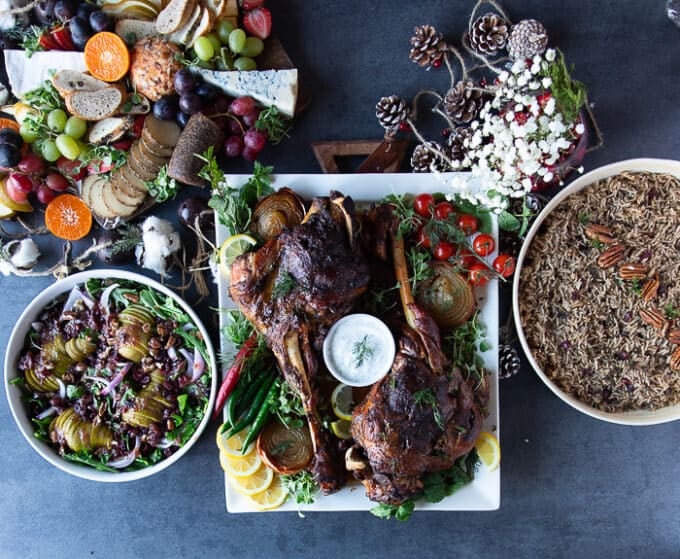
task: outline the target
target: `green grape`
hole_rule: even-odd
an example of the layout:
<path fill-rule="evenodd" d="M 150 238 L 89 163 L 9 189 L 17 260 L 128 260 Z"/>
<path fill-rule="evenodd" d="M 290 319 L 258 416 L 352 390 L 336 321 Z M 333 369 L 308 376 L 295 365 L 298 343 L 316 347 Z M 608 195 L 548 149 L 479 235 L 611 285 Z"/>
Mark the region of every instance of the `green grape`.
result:
<path fill-rule="evenodd" d="M 246 36 L 245 32 L 241 29 L 234 29 L 229 35 L 228 41 L 228 45 L 232 52 L 239 54 L 243 49 L 245 45 L 246 40 Z"/>
<path fill-rule="evenodd" d="M 201 36 L 194 42 L 193 49 L 197 56 L 201 61 L 208 61 L 212 59 L 215 53 L 215 49 L 210 39 L 206 36 Z"/>
<path fill-rule="evenodd" d="M 217 22 L 216 31 L 220 39 L 223 44 L 227 44 L 229 35 L 234 29 L 234 26 L 230 20 L 222 19 Z"/>
<path fill-rule="evenodd" d="M 29 126 L 25 120 L 20 126 L 19 133 L 25 142 L 31 144 L 35 142 L 39 137 L 39 135 L 36 130 Z"/>
<path fill-rule="evenodd" d="M 77 140 L 65 134 L 61 134 L 55 139 L 56 146 L 59 152 L 65 157 L 70 160 L 76 159 L 79 155 L 81 150 Z"/>
<path fill-rule="evenodd" d="M 214 32 L 212 32 L 205 35 L 205 37 L 209 40 L 213 47 L 215 53 L 219 52 L 219 51 L 222 46 L 222 44 L 220 40 L 218 35 Z"/>
<path fill-rule="evenodd" d="M 197 64 L 197 66 L 204 69 L 213 70 L 215 67 L 213 60 L 206 60 L 208 61 L 199 60 Z"/>
<path fill-rule="evenodd" d="M 245 45 L 240 54 L 243 56 L 253 58 L 259 55 L 263 52 L 264 48 L 264 44 L 262 40 L 257 37 L 251 36 L 246 38 Z"/>
<path fill-rule="evenodd" d="M 222 47 L 219 52 L 216 62 L 218 70 L 233 70 L 233 56 L 231 52 L 228 47 Z"/>
<path fill-rule="evenodd" d="M 59 132 L 63 131 L 68 118 L 68 116 L 63 109 L 54 109 L 48 113 L 47 118 L 47 125 L 52 131 Z"/>
<path fill-rule="evenodd" d="M 256 70 L 257 66 L 256 62 L 251 58 L 243 56 L 239 56 L 234 62 L 234 69 L 241 71 L 251 71 Z"/>
<path fill-rule="evenodd" d="M 61 153 L 54 140 L 49 139 L 42 142 L 40 149 L 42 155 L 45 160 L 49 162 L 54 162 L 60 158 Z"/>
<path fill-rule="evenodd" d="M 74 116 L 70 116 L 66 122 L 64 129 L 64 133 L 70 136 L 75 139 L 80 139 L 86 133 L 87 129 L 87 123 L 83 120 L 79 118 Z"/>

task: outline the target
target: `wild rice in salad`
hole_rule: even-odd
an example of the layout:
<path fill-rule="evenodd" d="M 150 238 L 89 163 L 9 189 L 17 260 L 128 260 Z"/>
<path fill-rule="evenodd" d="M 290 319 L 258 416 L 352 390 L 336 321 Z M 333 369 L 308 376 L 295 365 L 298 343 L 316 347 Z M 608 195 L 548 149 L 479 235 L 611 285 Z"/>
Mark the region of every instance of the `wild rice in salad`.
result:
<path fill-rule="evenodd" d="M 671 364 L 680 352 L 670 339 L 680 326 L 680 179 L 661 173 L 623 173 L 592 185 L 566 198 L 547 218 L 529 248 L 520 279 L 519 299 L 521 319 L 527 340 L 540 367 L 561 389 L 589 405 L 610 412 L 638 409 L 655 409 L 680 402 L 680 372 Z M 608 258 L 600 256 L 615 243 L 623 244 L 622 256 L 606 268 Z M 594 228 L 586 229 L 590 225 L 600 225 L 609 229 L 614 240 L 592 234 Z M 623 264 L 635 264 L 627 278 L 620 277 Z M 658 289 L 650 282 L 658 276 Z"/>

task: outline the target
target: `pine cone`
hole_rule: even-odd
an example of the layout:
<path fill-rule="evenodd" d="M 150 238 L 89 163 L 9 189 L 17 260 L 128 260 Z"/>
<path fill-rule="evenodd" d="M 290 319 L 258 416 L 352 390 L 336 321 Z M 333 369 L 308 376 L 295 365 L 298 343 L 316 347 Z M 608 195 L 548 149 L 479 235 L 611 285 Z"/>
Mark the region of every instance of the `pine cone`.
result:
<path fill-rule="evenodd" d="M 473 131 L 468 127 L 461 126 L 454 129 L 448 137 L 447 142 L 450 157 L 453 161 L 457 161 L 461 162 L 465 159 L 466 153 L 469 148 L 464 145 L 465 140 L 469 140 L 471 138 Z"/>
<path fill-rule="evenodd" d="M 517 374 L 521 367 L 520 359 L 517 351 L 513 346 L 503 344 L 499 348 L 499 379 L 504 379 L 509 378 Z"/>
<path fill-rule="evenodd" d="M 477 53 L 487 56 L 492 56 L 496 54 L 505 47 L 508 38 L 509 28 L 509 24 L 505 19 L 498 15 L 493 13 L 488 13 L 476 19 L 470 28 L 468 38 L 470 46 Z"/>
<path fill-rule="evenodd" d="M 411 159 L 411 164 L 413 172 L 423 172 L 444 171 L 447 167 L 447 163 L 440 154 L 444 154 L 444 149 L 439 143 L 432 141 L 428 141 L 418 145 L 414 150 Z"/>
<path fill-rule="evenodd" d="M 479 90 L 471 80 L 460 81 L 446 93 L 443 103 L 445 112 L 457 123 L 467 123 L 474 119 L 478 113 L 484 101 L 482 91 Z"/>
<path fill-rule="evenodd" d="M 447 47 L 445 42 L 441 33 L 438 33 L 431 25 L 422 25 L 414 29 L 415 34 L 410 40 L 412 47 L 410 51 L 410 59 L 423 67 L 438 64 L 441 60 Z"/>
<path fill-rule="evenodd" d="M 520 60 L 534 57 L 543 53 L 546 49 L 548 41 L 547 31 L 539 21 L 531 19 L 529 20 L 523 20 L 511 27 L 509 37 L 507 43 L 507 47 L 510 58 L 514 60 Z"/>
<path fill-rule="evenodd" d="M 386 130 L 390 131 L 394 130 L 403 122 L 408 118 L 409 109 L 406 103 L 396 95 L 386 97 L 382 97 L 376 105 L 376 116 L 379 122 Z"/>

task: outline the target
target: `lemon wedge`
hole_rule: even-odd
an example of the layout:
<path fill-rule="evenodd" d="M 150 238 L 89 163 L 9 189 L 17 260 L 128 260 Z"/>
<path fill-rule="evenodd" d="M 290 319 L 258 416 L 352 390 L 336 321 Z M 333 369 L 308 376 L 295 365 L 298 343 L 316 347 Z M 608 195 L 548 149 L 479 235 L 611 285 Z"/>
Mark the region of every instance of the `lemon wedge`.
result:
<path fill-rule="evenodd" d="M 264 491 L 270 487 L 274 478 L 274 472 L 262 463 L 259 468 L 253 473 L 246 477 L 241 477 L 229 476 L 229 481 L 236 491 L 247 496 L 251 496 Z"/>
<path fill-rule="evenodd" d="M 261 492 L 249 496 L 249 500 L 257 510 L 271 510 L 280 507 L 286 500 L 288 496 L 288 492 L 283 486 L 279 477 L 277 474 L 267 489 Z"/>
<path fill-rule="evenodd" d="M 492 434 L 485 431 L 481 431 L 475 444 L 475 446 L 478 456 L 487 469 L 489 471 L 493 471 L 499 467 L 501 456 L 501 449 L 497 438 Z"/>
<path fill-rule="evenodd" d="M 222 453 L 236 457 L 241 457 L 248 456 L 255 451 L 255 445 L 251 443 L 244 453 L 242 451 L 244 442 L 247 435 L 247 430 L 244 430 L 229 437 L 227 437 L 228 425 L 224 424 L 218 428 L 216 440 L 218 447 Z"/>
<path fill-rule="evenodd" d="M 334 435 L 341 439 L 346 440 L 352 438 L 350 429 L 351 425 L 351 421 L 343 419 L 338 419 L 340 420 L 335 421 L 330 424 L 330 428 Z"/>
<path fill-rule="evenodd" d="M 220 465 L 225 472 L 236 477 L 247 477 L 254 474 L 260 467 L 262 462 L 258 454 L 253 452 L 245 456 L 234 456 L 221 451 L 219 454 Z"/>
<path fill-rule="evenodd" d="M 220 269 L 226 277 L 230 277 L 230 269 L 231 265 L 236 258 L 250 249 L 257 244 L 257 240 L 253 237 L 247 234 L 237 234 L 226 239 L 221 245 L 218 250 L 218 261 Z"/>
<path fill-rule="evenodd" d="M 352 410 L 354 406 L 353 393 L 352 387 L 342 383 L 341 383 L 336 386 L 331 395 L 331 403 L 334 414 L 340 419 L 351 421 L 352 415 Z"/>

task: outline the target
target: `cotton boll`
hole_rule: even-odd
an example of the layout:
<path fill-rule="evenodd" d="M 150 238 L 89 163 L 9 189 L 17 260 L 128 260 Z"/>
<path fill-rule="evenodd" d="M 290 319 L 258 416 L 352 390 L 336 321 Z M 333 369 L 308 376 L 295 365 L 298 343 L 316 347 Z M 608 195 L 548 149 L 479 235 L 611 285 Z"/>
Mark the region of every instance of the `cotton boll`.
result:
<path fill-rule="evenodd" d="M 17 270 L 29 270 L 35 266 L 41 254 L 38 245 L 30 238 L 26 238 L 19 241 L 15 240 L 11 241 L 5 245 L 4 249 L 9 256 L 9 261 Z"/>
<path fill-rule="evenodd" d="M 181 245 L 179 234 L 175 232 L 170 222 L 153 216 L 149 216 L 142 225 L 142 244 L 137 246 L 135 253 L 137 263 L 144 268 L 152 270 L 161 275 L 166 274 L 169 257 L 180 249 Z"/>

